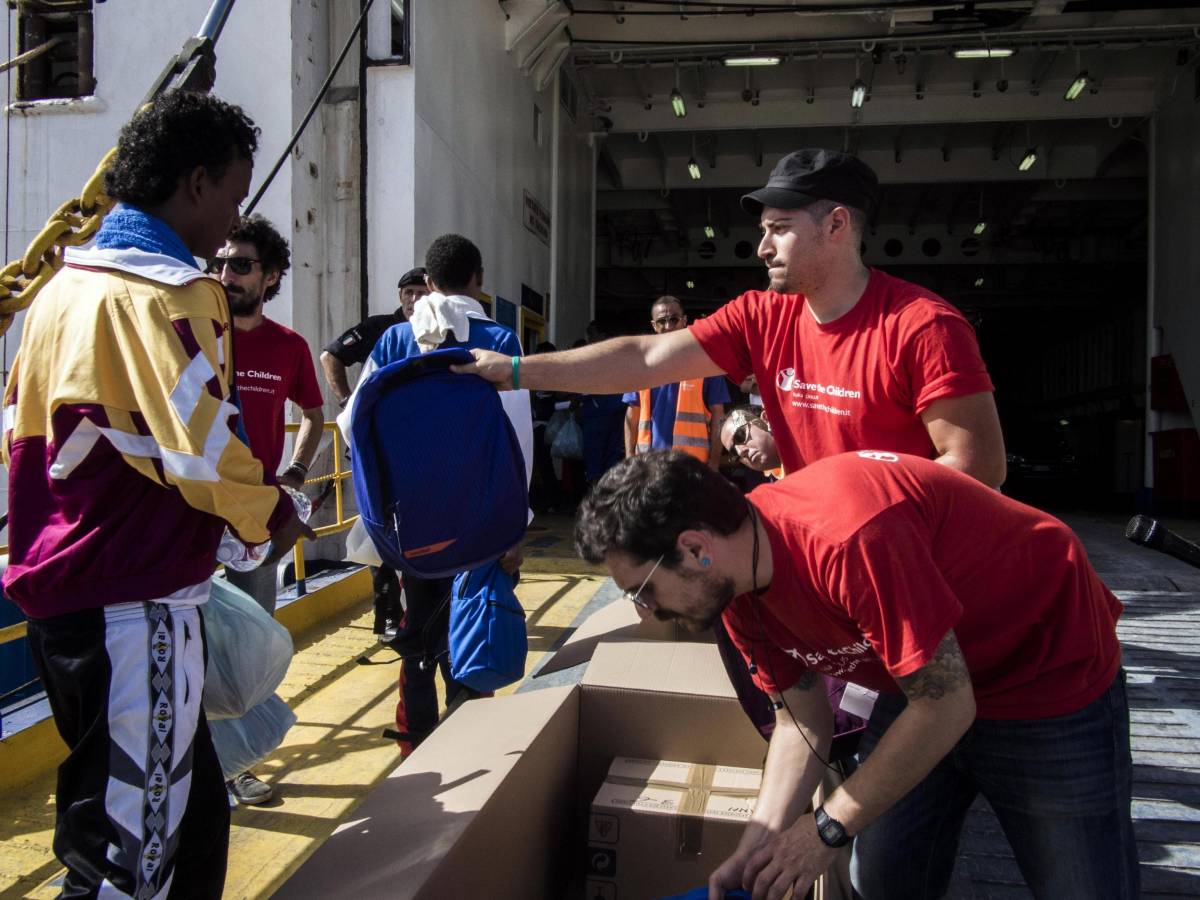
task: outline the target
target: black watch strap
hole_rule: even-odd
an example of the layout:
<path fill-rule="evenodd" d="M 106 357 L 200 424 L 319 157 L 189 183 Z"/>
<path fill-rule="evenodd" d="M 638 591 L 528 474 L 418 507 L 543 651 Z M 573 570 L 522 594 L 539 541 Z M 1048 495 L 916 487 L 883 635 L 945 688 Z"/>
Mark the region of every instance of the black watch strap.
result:
<path fill-rule="evenodd" d="M 828 815 L 822 806 L 815 809 L 814 816 L 817 832 L 823 843 L 832 848 L 839 848 L 844 846 L 850 841 L 850 837 L 841 823 Z"/>

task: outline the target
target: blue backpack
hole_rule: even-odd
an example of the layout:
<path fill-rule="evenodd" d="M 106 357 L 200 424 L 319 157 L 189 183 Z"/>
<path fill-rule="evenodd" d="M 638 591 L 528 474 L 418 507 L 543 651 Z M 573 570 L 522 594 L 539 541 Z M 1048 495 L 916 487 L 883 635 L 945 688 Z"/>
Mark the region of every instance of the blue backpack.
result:
<path fill-rule="evenodd" d="M 353 484 L 362 521 L 385 564 L 419 578 L 446 577 L 475 568 L 497 558 L 522 540 L 527 523 L 528 503 L 525 464 L 519 442 L 493 385 L 477 376 L 451 373 L 447 367 L 474 360 L 467 350 L 455 347 L 393 362 L 371 373 L 358 390 L 352 425 Z"/>
<path fill-rule="evenodd" d="M 525 614 L 513 590 L 513 579 L 495 561 L 484 566 L 456 576 L 452 590 L 448 637 L 451 673 L 455 680 L 480 693 L 488 693 L 519 680 L 523 676 L 528 647 Z"/>

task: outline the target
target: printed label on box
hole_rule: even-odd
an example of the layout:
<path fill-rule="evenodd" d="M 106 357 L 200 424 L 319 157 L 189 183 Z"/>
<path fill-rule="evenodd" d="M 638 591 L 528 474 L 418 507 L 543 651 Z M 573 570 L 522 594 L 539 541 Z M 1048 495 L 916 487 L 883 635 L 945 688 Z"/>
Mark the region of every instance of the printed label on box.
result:
<path fill-rule="evenodd" d="M 617 843 L 619 839 L 619 820 L 616 816 L 593 813 L 590 817 L 589 828 L 589 840 L 593 842 L 606 843 Z"/>
<path fill-rule="evenodd" d="M 753 812 L 755 799 L 748 797 L 741 797 L 718 794 L 713 794 L 708 797 L 705 807 L 704 814 L 706 818 L 713 818 L 733 821 L 748 822 Z"/>
<path fill-rule="evenodd" d="M 685 787 L 690 784 L 694 767 L 691 763 L 663 760 L 653 760 L 625 757 L 614 758 L 607 777 L 668 784 L 677 784 Z"/>
<path fill-rule="evenodd" d="M 585 896 L 586 900 L 617 900 L 617 888 L 615 884 L 610 882 L 602 882 L 589 879 L 586 883 L 585 892 Z"/>
<path fill-rule="evenodd" d="M 712 790 L 744 791 L 756 793 L 761 787 L 762 769 L 725 766 L 716 766 L 712 782 Z"/>
<path fill-rule="evenodd" d="M 588 847 L 587 875 L 612 878 L 616 876 L 617 863 L 616 850 L 609 848 Z"/>

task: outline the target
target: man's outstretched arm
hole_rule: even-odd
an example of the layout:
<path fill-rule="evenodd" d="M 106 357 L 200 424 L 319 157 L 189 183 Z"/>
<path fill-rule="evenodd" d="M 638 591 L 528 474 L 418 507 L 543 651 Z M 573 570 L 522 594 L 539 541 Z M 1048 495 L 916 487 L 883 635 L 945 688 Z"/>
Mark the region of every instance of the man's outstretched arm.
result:
<path fill-rule="evenodd" d="M 723 373 L 688 330 L 682 330 L 666 334 L 616 338 L 572 350 L 521 357 L 520 365 L 519 388 L 598 394 L 622 393 L 693 378 L 699 378 Z M 482 350 L 472 350 L 476 363 L 452 367 L 454 372 L 476 374 L 495 384 L 500 389 L 512 389 L 512 357 Z"/>

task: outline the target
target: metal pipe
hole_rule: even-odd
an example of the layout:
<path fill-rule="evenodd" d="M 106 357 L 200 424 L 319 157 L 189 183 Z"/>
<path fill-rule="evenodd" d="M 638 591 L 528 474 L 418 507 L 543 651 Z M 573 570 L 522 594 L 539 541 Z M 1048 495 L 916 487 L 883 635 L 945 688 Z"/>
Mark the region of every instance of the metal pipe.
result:
<path fill-rule="evenodd" d="M 245 214 L 250 215 L 299 140 L 328 90 L 341 65 L 363 27 L 368 12 L 375 0 L 365 0 L 360 14 L 351 33 L 293 136 L 262 184 L 245 208 Z M 360 94 L 360 104 L 364 100 Z"/>
<path fill-rule="evenodd" d="M 204 21 L 197 35 L 198 38 L 207 38 L 215 45 L 221 33 L 234 4 L 235 0 L 214 0 Z"/>

